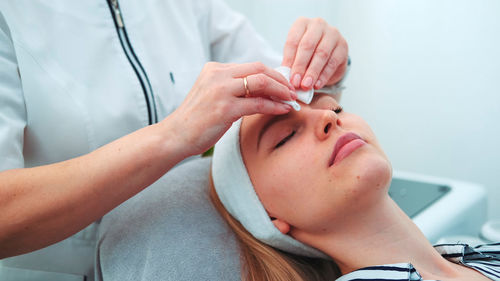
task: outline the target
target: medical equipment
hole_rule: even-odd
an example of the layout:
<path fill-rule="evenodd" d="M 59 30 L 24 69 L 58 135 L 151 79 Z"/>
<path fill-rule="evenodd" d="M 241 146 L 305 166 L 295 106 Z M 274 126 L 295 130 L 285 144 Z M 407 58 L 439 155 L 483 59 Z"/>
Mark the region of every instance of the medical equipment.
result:
<path fill-rule="evenodd" d="M 413 173 L 395 171 L 391 185 L 389 190 L 389 194 L 406 214 L 411 218 L 424 234 L 431 243 L 437 243 L 440 238 L 453 235 L 460 235 L 477 236 L 482 226 L 486 220 L 487 212 L 487 202 L 486 193 L 483 187 L 477 184 L 449 179 L 435 177 Z"/>

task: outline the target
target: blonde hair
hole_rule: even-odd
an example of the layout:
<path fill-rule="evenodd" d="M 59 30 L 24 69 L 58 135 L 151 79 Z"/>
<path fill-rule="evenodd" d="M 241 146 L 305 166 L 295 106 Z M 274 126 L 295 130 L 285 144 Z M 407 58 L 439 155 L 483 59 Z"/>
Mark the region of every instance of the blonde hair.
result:
<path fill-rule="evenodd" d="M 210 197 L 214 206 L 236 235 L 239 245 L 241 254 L 240 258 L 242 266 L 241 271 L 243 281 L 313 281 L 334 280 L 341 276 L 338 266 L 332 261 L 316 258 L 311 258 L 299 256 L 284 252 L 267 245 L 254 238 L 238 221 L 229 214 L 222 204 L 214 188 L 212 179 L 210 174 Z"/>

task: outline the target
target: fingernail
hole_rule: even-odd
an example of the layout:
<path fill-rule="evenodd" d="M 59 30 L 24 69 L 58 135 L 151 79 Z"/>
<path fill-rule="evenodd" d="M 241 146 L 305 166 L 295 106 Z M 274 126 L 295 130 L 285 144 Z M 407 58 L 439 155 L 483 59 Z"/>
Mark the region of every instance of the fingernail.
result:
<path fill-rule="evenodd" d="M 296 92 L 294 91 L 290 91 L 290 93 L 292 100 L 296 100 L 297 98 L 298 97 Z"/>
<path fill-rule="evenodd" d="M 316 90 L 317 89 L 321 88 L 322 85 L 320 84 L 322 83 L 321 80 L 317 80 L 316 84 L 315 85 Z"/>
<path fill-rule="evenodd" d="M 290 105 L 286 104 L 280 104 L 279 106 L 284 110 L 290 111 L 292 108 Z"/>
<path fill-rule="evenodd" d="M 292 83 L 295 88 L 299 88 L 300 86 L 301 78 L 300 74 L 296 74 L 293 76 Z"/>
<path fill-rule="evenodd" d="M 308 77 L 305 78 L 302 82 L 302 86 L 307 88 L 311 87 L 313 82 L 312 78 L 308 76 Z"/>

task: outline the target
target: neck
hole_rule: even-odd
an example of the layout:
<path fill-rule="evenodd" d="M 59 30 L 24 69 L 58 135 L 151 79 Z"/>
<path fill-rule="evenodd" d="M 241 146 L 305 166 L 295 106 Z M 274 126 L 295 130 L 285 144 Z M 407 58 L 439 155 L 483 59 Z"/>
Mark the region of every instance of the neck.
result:
<path fill-rule="evenodd" d="M 456 266 L 442 257 L 433 247 L 414 223 L 397 205 L 387 194 L 373 209 L 366 210 L 359 215 L 351 218 L 347 221 L 336 225 L 336 230 L 325 234 L 304 235 L 301 240 L 321 250 L 333 258 L 340 268 L 343 274 L 368 266 L 407 262 L 412 264 L 425 279 L 451 279 L 457 276 Z"/>

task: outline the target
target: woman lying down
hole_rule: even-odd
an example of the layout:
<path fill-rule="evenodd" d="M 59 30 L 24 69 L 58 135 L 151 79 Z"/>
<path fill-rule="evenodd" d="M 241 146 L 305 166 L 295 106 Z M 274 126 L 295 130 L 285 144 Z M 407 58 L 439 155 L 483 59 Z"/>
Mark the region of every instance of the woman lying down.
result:
<path fill-rule="evenodd" d="M 242 280 L 480 280 L 500 280 L 500 243 L 480 246 L 474 248 L 461 244 L 432 246 L 413 222 L 388 195 L 392 172 L 391 165 L 367 123 L 358 116 L 345 112 L 331 96 L 318 94 L 309 105 L 302 105 L 302 110 L 279 116 L 269 115 L 251 115 L 237 121 L 216 145 L 212 165 L 212 200 L 219 211 L 237 235 L 242 253 Z"/>

